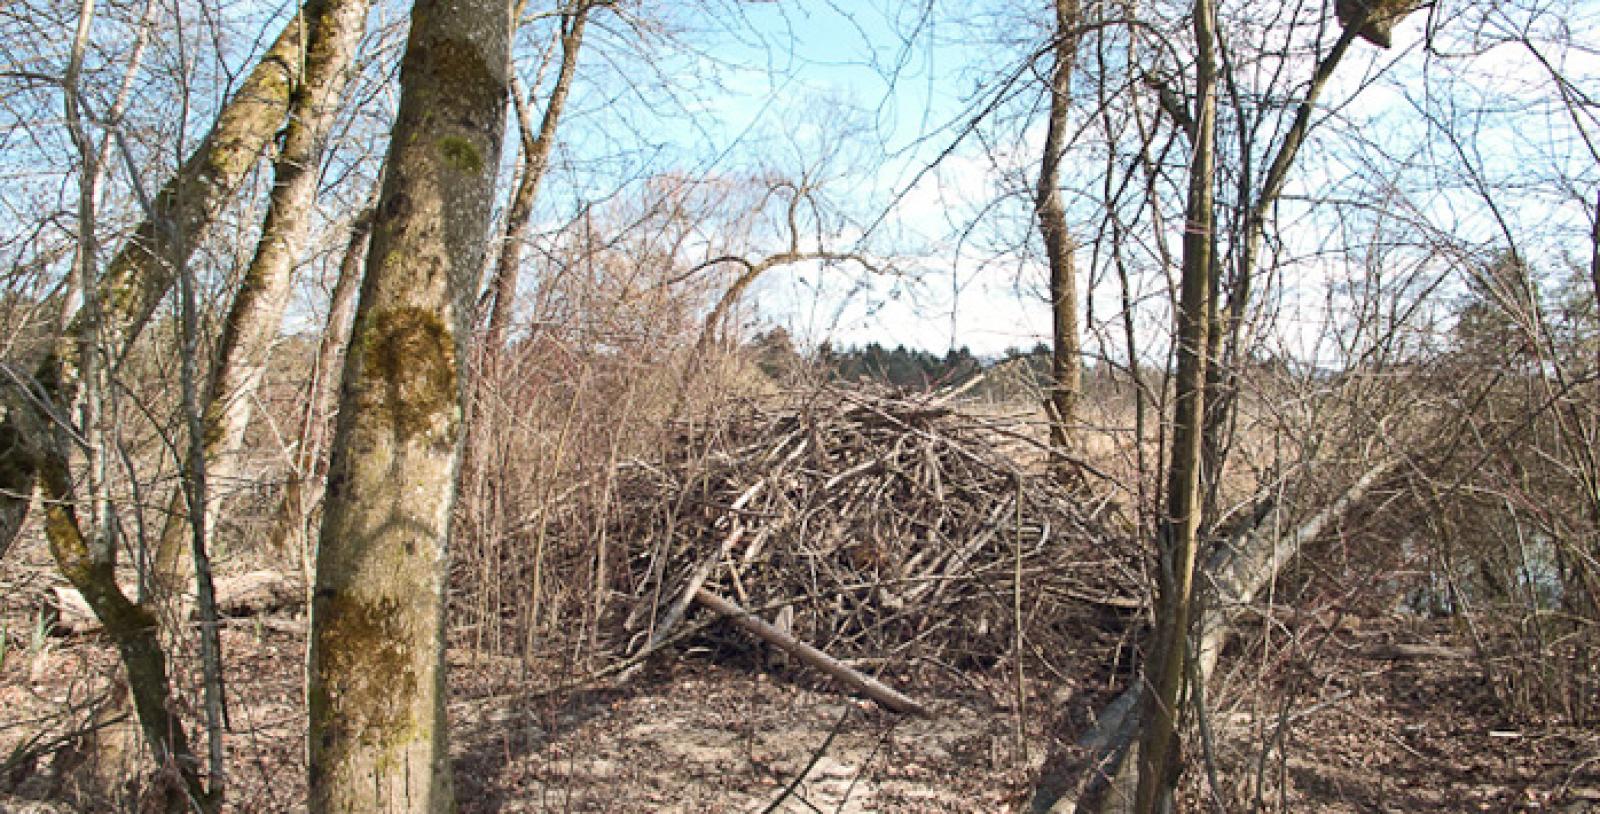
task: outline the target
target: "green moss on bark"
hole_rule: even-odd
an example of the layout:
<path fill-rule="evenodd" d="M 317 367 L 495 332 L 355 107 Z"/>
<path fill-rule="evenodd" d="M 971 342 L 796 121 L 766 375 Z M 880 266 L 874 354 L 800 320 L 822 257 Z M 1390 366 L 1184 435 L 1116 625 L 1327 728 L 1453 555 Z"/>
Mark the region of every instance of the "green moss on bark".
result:
<path fill-rule="evenodd" d="M 479 151 L 468 139 L 451 136 L 440 139 L 438 144 L 441 155 L 445 161 L 457 170 L 463 173 L 475 175 L 483 171 L 483 160 Z"/>
<path fill-rule="evenodd" d="M 311 699 L 313 718 L 320 713 L 334 713 L 327 719 L 339 722 L 334 731 L 325 733 L 324 738 L 382 746 L 400 744 L 427 737 L 419 728 L 429 726 L 429 722 L 416 720 L 413 700 L 420 688 L 417 667 L 406 644 L 413 635 L 399 623 L 405 616 L 394 598 L 363 599 L 339 593 L 318 598 L 320 652 L 324 653 Z M 338 747 L 325 741 L 323 747 Z"/>
<path fill-rule="evenodd" d="M 373 326 L 364 336 L 364 376 L 369 382 L 368 391 L 386 416 L 397 439 L 404 441 L 431 430 L 440 432 L 439 442 L 454 443 L 455 425 L 449 418 L 458 403 L 454 337 L 437 313 L 415 307 L 403 307 L 384 311 L 376 315 Z"/>

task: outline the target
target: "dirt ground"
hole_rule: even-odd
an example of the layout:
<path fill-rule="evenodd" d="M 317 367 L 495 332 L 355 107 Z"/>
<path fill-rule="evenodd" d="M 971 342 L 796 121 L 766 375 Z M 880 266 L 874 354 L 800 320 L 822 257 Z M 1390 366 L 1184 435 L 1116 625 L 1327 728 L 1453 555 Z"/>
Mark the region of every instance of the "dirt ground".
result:
<path fill-rule="evenodd" d="M 626 684 L 603 680 L 560 691 L 526 692 L 520 663 L 452 649 L 452 718 L 457 790 L 462 812 L 1002 812 L 1023 810 L 1043 765 L 1073 756 L 1071 744 L 1124 679 L 1106 665 L 1117 648 L 1105 631 L 1088 631 L 1077 675 L 1029 675 L 1029 698 L 1018 715 L 1011 669 L 959 672 L 937 664 L 887 671 L 881 678 L 933 707 L 934 715 L 920 719 L 889 714 L 796 668 L 772 671 L 731 633 L 664 656 Z M 1345 812 L 1600 812 L 1600 730 L 1506 716 L 1479 664 L 1449 630 L 1392 617 L 1301 632 L 1317 657 L 1283 660 L 1263 682 L 1249 671 L 1265 669 L 1246 642 L 1236 685 L 1257 687 L 1248 694 L 1222 691 L 1208 720 L 1221 795 L 1201 800 L 1206 763 L 1201 737 L 1191 738 L 1190 810 Z M 236 621 L 225 630 L 230 708 L 228 811 L 303 811 L 302 706 L 303 621 L 285 618 Z M 39 732 L 51 737 L 81 723 L 118 668 L 111 649 L 94 637 L 44 636 L 34 623 L 35 603 L 52 579 L 47 569 L 8 568 L 3 574 L 6 657 L 0 671 L 0 756 Z M 45 758 L 15 766 L 0 781 L 0 813 L 80 811 L 54 770 L 65 758 Z"/>
<path fill-rule="evenodd" d="M 1040 726 L 1029 727 L 1027 757 L 1017 748 L 1016 715 L 982 700 L 975 690 L 964 698 L 931 700 L 935 716 L 917 719 L 895 715 L 821 685 L 807 686 L 691 653 L 669 660 L 623 686 L 604 685 L 552 694 L 481 692 L 521 669 L 459 654 L 452 657 L 456 699 L 451 706 L 457 789 L 461 812 L 757 812 L 959 812 L 1012 810 L 1025 795 L 1046 746 Z M 302 811 L 300 669 L 303 638 L 290 632 L 245 629 L 227 630 L 223 644 L 230 658 L 230 811 L 254 812 Z M 116 665 L 108 647 L 93 641 L 56 642 L 43 652 L 10 658 L 0 679 L 5 751 L 64 710 L 75 720 L 104 689 Z M 71 799 L 71 790 L 54 783 L 49 759 L 15 771 L 0 799 L 0 812 L 72 810 L 38 804 Z"/>

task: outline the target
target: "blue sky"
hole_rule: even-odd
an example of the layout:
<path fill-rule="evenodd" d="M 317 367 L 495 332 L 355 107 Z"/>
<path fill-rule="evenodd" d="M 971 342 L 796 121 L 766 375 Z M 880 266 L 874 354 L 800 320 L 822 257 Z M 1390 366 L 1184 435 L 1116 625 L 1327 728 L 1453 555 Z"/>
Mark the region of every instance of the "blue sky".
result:
<path fill-rule="evenodd" d="M 1025 201 L 1014 194 L 1031 178 L 1039 144 L 1038 117 L 990 132 L 991 141 L 955 141 L 973 106 L 1040 41 L 1045 3 L 1008 0 L 939 8 L 941 14 L 923 21 L 920 3 L 879 0 L 707 1 L 698 5 L 645 0 L 643 13 L 665 22 L 647 35 L 598 22 L 584 51 L 578 86 L 556 152 L 558 171 L 544 186 L 541 216 L 547 227 L 566 222 L 582 204 L 607 200 L 622 183 L 656 174 L 739 177 L 798 172 L 831 143 L 828 132 L 850 130 L 822 193 L 829 206 L 826 246 L 894 260 L 898 277 L 805 266 L 774 272 L 746 298 L 745 318 L 757 324 L 784 324 L 808 342 L 905 344 L 940 351 L 955 343 L 989 354 L 1047 337 L 1042 270 L 1026 251 L 1032 227 Z M 1365 275 L 1360 255 L 1326 253 L 1332 242 L 1368 239 L 1349 233 L 1353 208 L 1329 206 L 1336 197 L 1383 200 L 1388 221 L 1365 224 L 1371 234 L 1392 233 L 1405 218 L 1418 219 L 1467 248 L 1492 246 L 1499 229 L 1480 192 L 1440 171 L 1451 159 L 1425 121 L 1455 103 L 1480 107 L 1464 145 L 1498 189 L 1494 197 L 1527 251 L 1551 267 L 1572 251 L 1600 180 L 1600 160 L 1579 136 L 1600 134 L 1593 99 L 1600 91 L 1600 1 L 1538 0 L 1537 15 L 1524 7 L 1473 17 L 1492 5 L 1456 0 L 1433 7 L 1440 36 L 1426 52 L 1421 14 L 1403 24 L 1390 53 L 1363 46 L 1341 70 L 1318 115 L 1329 120 L 1304 151 L 1274 235 L 1291 260 L 1279 273 L 1279 342 L 1312 349 L 1322 328 L 1348 307 L 1328 291 Z M 47 125 L 8 134 L 6 218 L 24 219 L 65 202 L 59 129 Z M 289 12 L 288 0 L 226 5 L 224 58 L 200 61 L 202 80 L 236 72 L 258 52 L 267 17 Z M 1571 46 L 1544 52 L 1589 100 L 1575 119 L 1556 104 L 1554 85 L 1529 51 L 1501 40 L 1519 20 L 1543 43 L 1568 37 Z M 1136 278 L 1140 325 L 1157 348 L 1164 339 L 1166 279 L 1153 267 Z M 135 150 L 170 151 L 172 125 L 135 97 Z M 197 136 L 220 97 L 222 85 L 204 81 L 187 129 Z M 158 96 L 173 55 L 157 49 L 147 61 L 148 90 Z M 1115 286 L 1101 285 L 1093 302 L 1098 324 L 1117 312 Z M 331 220 L 357 204 L 358 190 L 320 203 Z M 374 122 L 362 160 L 373 166 L 382 155 L 381 122 Z M 375 11 L 374 24 L 402 19 L 409 2 L 392 0 Z M 1069 161 L 1095 161 L 1096 144 L 1084 143 Z M 1039 96 L 1035 86 L 1007 111 L 1016 114 Z M 1403 261 L 1420 265 L 1441 262 L 1416 249 Z M 368 88 L 392 104 L 393 87 Z M 1005 203 L 969 228 L 998 198 Z M 774 247 L 769 239 L 750 248 L 758 254 Z M 70 26 L 54 33 L 65 48 Z M 109 201 L 129 194 L 113 185 Z M 249 231 L 249 220 L 226 227 Z M 1379 168 L 1387 178 L 1362 177 Z"/>

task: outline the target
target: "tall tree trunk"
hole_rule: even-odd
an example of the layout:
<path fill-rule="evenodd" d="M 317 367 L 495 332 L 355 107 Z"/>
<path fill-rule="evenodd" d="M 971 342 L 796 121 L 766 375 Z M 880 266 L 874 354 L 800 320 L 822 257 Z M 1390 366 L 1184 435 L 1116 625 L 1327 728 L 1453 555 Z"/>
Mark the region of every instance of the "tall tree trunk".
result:
<path fill-rule="evenodd" d="M 238 454 L 253 411 L 255 396 L 265 373 L 270 351 L 282 323 L 295 266 L 301 255 L 314 213 L 319 167 L 326 135 L 338 108 L 351 57 L 365 28 L 369 0 L 314 0 L 306 6 L 305 26 L 294 31 L 304 41 L 303 75 L 292 91 L 288 122 L 283 131 L 281 150 L 274 166 L 275 179 L 255 253 L 224 321 L 216 359 L 199 406 L 202 449 L 198 463 L 184 467 L 190 473 L 202 466 L 212 484 L 224 484 L 238 472 Z M 194 576 L 187 537 L 191 507 L 182 488 L 173 493 L 156 554 L 152 585 L 157 603 L 168 606 L 162 620 L 181 625 L 184 615 L 182 598 Z M 205 506 L 203 528 L 213 529 L 217 502 Z"/>
<path fill-rule="evenodd" d="M 1212 256 L 1214 249 L 1214 188 L 1216 109 L 1215 9 L 1212 0 L 1195 0 L 1193 16 L 1197 49 L 1195 133 L 1189 178 L 1178 323 L 1176 393 L 1172 450 L 1168 473 L 1167 499 L 1158 534 L 1160 564 L 1158 605 L 1154 641 L 1146 669 L 1147 689 L 1144 704 L 1136 808 L 1142 814 L 1169 810 L 1177 776 L 1176 721 L 1188 656 L 1188 640 L 1202 503 L 1200 485 L 1205 398 L 1206 358 Z"/>
<path fill-rule="evenodd" d="M 35 423 L 47 427 L 77 399 L 85 359 L 80 359 L 80 342 L 91 342 L 106 359 L 115 359 L 124 354 L 174 284 L 177 264 L 186 262 L 217 215 L 227 205 L 281 125 L 289 107 L 291 90 L 301 79 L 303 33 L 307 16 L 303 10 L 290 23 L 219 114 L 213 129 L 156 196 L 146 220 L 139 225 L 96 283 L 97 308 L 80 311 L 36 372 L 33 392 L 20 393 L 8 388 L 4 419 L 0 421 L 0 540 L 12 541 L 23 524 L 46 452 L 23 427 Z"/>
<path fill-rule="evenodd" d="M 314 581 L 309 676 L 310 811 L 443 812 L 453 810 L 445 705 L 445 611 L 449 531 L 461 437 L 461 367 L 484 255 L 504 124 L 511 12 L 505 0 L 417 0 L 401 71 L 401 95 L 344 375 Z"/>
<path fill-rule="evenodd" d="M 268 549 L 279 553 L 289 550 L 292 540 L 304 536 L 312 508 L 321 500 L 320 479 L 314 473 L 321 456 L 325 419 L 342 370 L 342 361 L 371 232 L 373 209 L 369 206 L 353 222 L 332 293 L 326 323 L 319 342 L 306 397 L 306 404 L 299 423 L 300 435 L 295 447 L 294 461 L 268 533 Z"/>
<path fill-rule="evenodd" d="M 1036 213 L 1049 267 L 1053 331 L 1051 406 L 1051 435 L 1054 444 L 1067 444 L 1077 422 L 1078 403 L 1081 395 L 1081 367 L 1074 251 L 1076 246 L 1068 228 L 1060 187 L 1060 165 L 1063 160 L 1071 99 L 1071 82 L 1080 37 L 1081 19 L 1079 0 L 1054 0 L 1056 21 L 1052 49 L 1054 61 L 1050 84 L 1050 101 L 1046 136 L 1036 196 Z"/>

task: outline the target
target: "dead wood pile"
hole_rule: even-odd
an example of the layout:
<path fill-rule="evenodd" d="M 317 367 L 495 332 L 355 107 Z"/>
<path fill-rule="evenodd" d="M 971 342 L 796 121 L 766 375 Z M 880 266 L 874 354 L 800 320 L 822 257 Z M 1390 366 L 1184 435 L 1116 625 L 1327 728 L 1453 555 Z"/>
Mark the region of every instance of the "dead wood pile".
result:
<path fill-rule="evenodd" d="M 939 396 L 909 399 L 842 389 L 821 389 L 776 406 L 747 404 L 721 420 L 684 432 L 665 462 L 625 467 L 617 532 L 633 545 L 628 571 L 635 601 L 626 623 L 630 653 L 661 643 L 690 611 L 689 601 L 701 587 L 732 600 L 836 657 L 869 663 L 925 660 L 960 668 L 990 666 L 1014 651 L 1017 619 L 1022 620 L 1025 657 L 1050 660 L 1076 648 L 1068 624 L 1138 607 L 1138 549 L 1080 479 L 1049 472 L 1039 447 L 1017 423 L 966 415 Z M 1018 447 L 1036 459 L 1025 467 Z"/>

